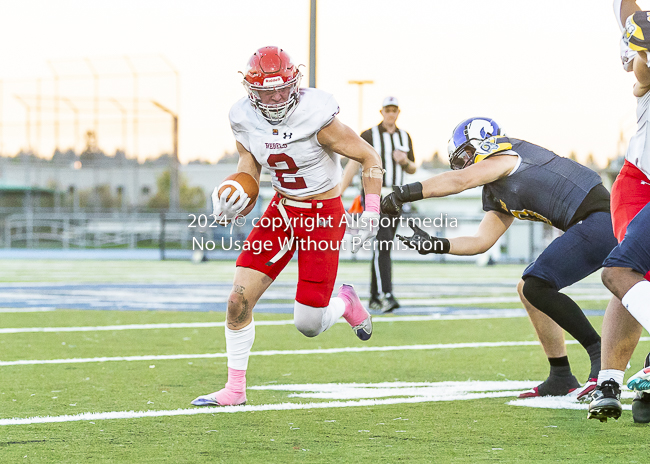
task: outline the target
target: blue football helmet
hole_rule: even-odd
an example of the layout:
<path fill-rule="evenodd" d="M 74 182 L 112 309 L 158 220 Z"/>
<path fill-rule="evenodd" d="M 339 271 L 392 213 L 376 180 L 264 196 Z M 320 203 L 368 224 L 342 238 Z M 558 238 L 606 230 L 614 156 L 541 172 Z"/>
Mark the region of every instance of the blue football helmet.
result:
<path fill-rule="evenodd" d="M 448 152 L 451 169 L 455 170 L 462 169 L 474 163 L 475 156 L 475 152 L 481 142 L 490 137 L 506 135 L 501 128 L 493 119 L 485 117 L 473 117 L 463 121 L 456 126 L 448 143 Z M 472 147 L 471 154 L 465 150 L 470 146 Z"/>

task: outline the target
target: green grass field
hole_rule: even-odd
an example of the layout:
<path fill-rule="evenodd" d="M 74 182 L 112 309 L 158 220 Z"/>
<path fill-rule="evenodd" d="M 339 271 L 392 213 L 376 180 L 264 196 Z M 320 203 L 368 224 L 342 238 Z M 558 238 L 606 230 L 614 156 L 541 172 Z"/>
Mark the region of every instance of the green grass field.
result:
<path fill-rule="evenodd" d="M 227 378 L 223 327 L 160 327 L 100 330 L 101 326 L 224 322 L 224 312 L 72 310 L 58 307 L 54 312 L 0 312 L 0 329 L 24 329 L 0 334 L 0 420 L 55 417 L 59 422 L 0 424 L 0 462 L 209 462 L 213 463 L 322 462 L 524 462 L 647 462 L 649 426 L 634 424 L 628 410 L 619 421 L 587 421 L 585 409 L 544 409 L 509 405 L 515 394 L 490 386 L 486 392 L 502 396 L 473 398 L 463 390 L 466 381 L 541 381 L 548 375 L 548 365 L 527 317 L 443 320 L 393 316 L 376 317 L 374 337 L 366 344 L 357 340 L 344 322 L 315 338 L 305 338 L 291 324 L 265 325 L 265 321 L 289 321 L 291 315 L 256 313 L 256 339 L 248 369 L 247 407 L 199 409 L 188 403 L 197 396 L 220 389 Z M 232 279 L 233 264 L 212 262 L 199 265 L 181 262 L 0 261 L 0 282 L 51 283 L 212 282 L 223 285 Z M 435 281 L 462 289 L 444 297 L 512 295 L 523 266 L 434 265 L 399 263 L 395 267 L 396 293 L 410 300 L 423 297 L 411 285 Z M 365 289 L 368 276 L 367 263 L 343 263 L 338 281 L 351 281 Z M 582 348 L 574 344 L 567 345 L 574 374 L 583 382 L 588 374 L 588 357 Z M 117 413 L 127 411 L 151 411 L 160 416 L 102 419 L 70 420 L 83 413 Z M 340 396 L 308 395 L 335 388 L 329 384 L 366 384 L 364 389 L 344 388 Z M 437 388 L 438 382 L 460 382 L 449 387 L 447 400 L 417 388 Z M 640 367 L 650 346 L 646 340 L 640 344 L 632 361 L 632 373 Z M 606 300 L 587 299 L 582 307 L 604 310 Z M 292 264 L 278 281 L 294 282 L 297 270 Z M 512 283 L 512 287 L 494 288 L 477 286 L 491 282 Z M 515 303 L 480 305 L 489 308 L 521 307 Z M 57 327 L 53 331 L 25 332 L 26 328 Z M 587 279 L 587 289 L 598 284 L 598 275 Z M 85 362 L 51 362 L 86 357 Z M 590 318 L 599 331 L 602 317 Z M 76 326 L 96 329 L 66 331 Z M 523 342 L 510 346 L 504 342 Z"/>

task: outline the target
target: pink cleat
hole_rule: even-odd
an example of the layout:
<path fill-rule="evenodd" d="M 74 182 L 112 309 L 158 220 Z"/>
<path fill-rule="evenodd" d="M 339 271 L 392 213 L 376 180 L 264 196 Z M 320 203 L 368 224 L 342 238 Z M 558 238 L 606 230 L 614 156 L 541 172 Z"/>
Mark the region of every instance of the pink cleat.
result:
<path fill-rule="evenodd" d="M 364 341 L 370 339 L 372 332 L 372 325 L 371 316 L 368 311 L 364 308 L 352 285 L 343 284 L 339 290 L 338 297 L 342 299 L 345 303 L 345 311 L 343 315 L 344 319 L 349 323 L 357 337 Z"/>
<path fill-rule="evenodd" d="M 200 396 L 191 402 L 192 405 L 199 406 L 217 405 L 220 406 L 236 406 L 246 404 L 246 387 L 245 370 L 237 370 L 228 368 L 228 381 L 223 389 L 207 395 Z"/>

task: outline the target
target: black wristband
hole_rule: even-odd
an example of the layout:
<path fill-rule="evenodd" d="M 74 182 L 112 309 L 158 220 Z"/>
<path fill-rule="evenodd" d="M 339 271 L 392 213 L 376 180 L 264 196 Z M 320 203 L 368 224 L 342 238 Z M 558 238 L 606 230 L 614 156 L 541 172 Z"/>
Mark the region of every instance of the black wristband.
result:
<path fill-rule="evenodd" d="M 432 238 L 433 246 L 432 253 L 441 254 L 446 254 L 450 252 L 450 241 L 445 238 L 441 238 L 435 237 Z"/>
<path fill-rule="evenodd" d="M 423 194 L 422 192 L 423 188 L 421 182 L 417 182 L 413 183 L 399 186 L 393 186 L 393 190 L 397 198 L 402 202 L 410 202 L 419 200 L 423 199 Z"/>

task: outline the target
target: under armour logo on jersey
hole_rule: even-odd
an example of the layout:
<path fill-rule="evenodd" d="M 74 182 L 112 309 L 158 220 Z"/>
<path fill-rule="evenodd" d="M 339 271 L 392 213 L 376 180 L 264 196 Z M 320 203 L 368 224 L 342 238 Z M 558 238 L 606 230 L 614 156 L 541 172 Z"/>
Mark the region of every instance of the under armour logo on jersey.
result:
<path fill-rule="evenodd" d="M 288 135 L 285 131 L 283 138 L 285 139 L 289 138 L 289 140 L 292 136 L 292 133 L 288 133 Z"/>

